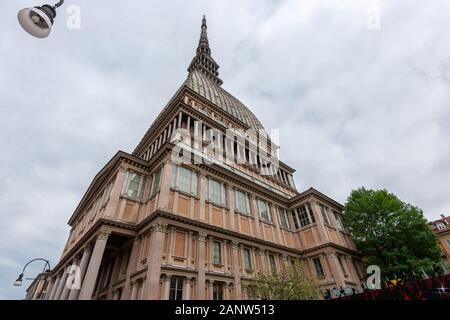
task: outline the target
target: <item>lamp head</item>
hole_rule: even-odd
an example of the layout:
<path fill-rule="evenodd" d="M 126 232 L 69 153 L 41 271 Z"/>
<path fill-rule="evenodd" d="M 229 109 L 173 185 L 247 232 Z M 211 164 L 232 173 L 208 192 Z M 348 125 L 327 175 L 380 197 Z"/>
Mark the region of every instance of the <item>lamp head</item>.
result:
<path fill-rule="evenodd" d="M 56 7 L 49 5 L 45 5 L 32 8 L 27 8 L 23 9 L 18 12 L 18 19 L 20 24 L 24 30 L 33 36 L 39 38 L 46 38 L 50 33 L 53 22 L 56 15 Z"/>
<path fill-rule="evenodd" d="M 14 286 L 21 286 L 22 284 L 23 275 L 25 274 L 21 273 L 14 283 Z"/>

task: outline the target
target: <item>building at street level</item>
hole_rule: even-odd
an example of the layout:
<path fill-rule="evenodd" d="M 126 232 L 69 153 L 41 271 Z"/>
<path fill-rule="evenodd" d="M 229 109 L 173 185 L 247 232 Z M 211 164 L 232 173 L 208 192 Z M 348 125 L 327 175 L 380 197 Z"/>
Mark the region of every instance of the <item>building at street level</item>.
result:
<path fill-rule="evenodd" d="M 363 276 L 359 254 L 341 218 L 342 205 L 313 188 L 298 193 L 293 178 L 294 169 L 281 161 L 272 167 L 268 158 L 278 148 L 271 140 L 264 148 L 259 144 L 261 137 L 250 132 L 264 132 L 263 125 L 248 108 L 222 87 L 222 81 L 219 77 L 219 66 L 212 57 L 207 35 L 206 21 L 203 17 L 200 39 L 195 56 L 188 68 L 188 77 L 155 120 L 131 154 L 120 151 L 105 165 L 95 177 L 69 220 L 71 231 L 59 262 L 53 270 L 45 299 L 219 299 L 249 299 L 244 284 L 259 272 L 278 272 L 301 260 L 309 276 L 317 280 L 323 291 L 341 287 L 361 291 L 361 280 Z M 178 162 L 173 157 L 175 148 L 183 143 L 186 147 L 180 155 L 194 155 L 193 160 Z M 234 139 L 227 139 L 225 133 L 231 128 L 249 132 L 249 139 L 242 139 L 238 130 Z M 208 141 L 221 146 L 220 152 L 208 149 Z M 263 173 L 268 168 L 273 171 L 271 175 Z M 234 162 L 224 160 L 230 154 Z M 78 281 L 80 285 L 67 286 Z M 77 270 L 77 276 L 73 277 L 73 270 Z"/>

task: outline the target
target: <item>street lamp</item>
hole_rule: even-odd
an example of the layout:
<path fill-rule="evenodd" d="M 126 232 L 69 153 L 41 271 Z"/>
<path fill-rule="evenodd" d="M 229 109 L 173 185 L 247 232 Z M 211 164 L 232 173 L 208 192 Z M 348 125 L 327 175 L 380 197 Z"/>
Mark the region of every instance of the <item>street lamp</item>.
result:
<path fill-rule="evenodd" d="M 61 0 L 53 6 L 46 4 L 41 6 L 37 6 L 33 8 L 24 8 L 18 12 L 18 18 L 19 22 L 23 29 L 31 35 L 38 38 L 46 38 L 50 33 L 54 20 L 56 16 L 56 9 L 60 7 L 64 2 L 64 0 Z"/>
<path fill-rule="evenodd" d="M 44 273 L 48 270 L 49 272 L 51 269 L 50 264 L 48 260 L 40 258 L 36 258 L 28 262 L 24 267 L 22 271 L 16 280 L 13 284 L 13 286 L 19 287 L 22 286 L 23 278 L 25 270 L 30 263 L 37 261 L 41 261 L 45 262 L 44 268 L 42 272 L 43 273 Z M 44 286 L 45 288 L 45 284 L 47 281 L 47 277 L 45 280 Z M 36 288 L 36 286 L 34 289 L 35 292 Z"/>

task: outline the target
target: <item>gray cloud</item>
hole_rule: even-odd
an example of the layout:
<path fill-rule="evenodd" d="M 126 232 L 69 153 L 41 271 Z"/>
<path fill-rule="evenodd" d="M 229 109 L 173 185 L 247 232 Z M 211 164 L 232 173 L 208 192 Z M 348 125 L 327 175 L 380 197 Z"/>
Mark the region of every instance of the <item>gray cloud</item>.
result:
<path fill-rule="evenodd" d="M 228 1 L 139 1 L 115 2 L 111 8 L 106 1 L 73 0 L 66 3 L 79 5 L 82 10 L 82 30 L 70 31 L 65 26 L 67 14 L 60 9 L 51 37 L 43 41 L 34 39 L 21 31 L 16 20 L 16 12 L 23 6 L 37 5 L 39 1 L 29 0 L 20 2 L 7 0 L 0 12 L 3 24 L 0 40 L 0 119 L 2 151 L 0 155 L 0 298 L 22 298 L 25 290 L 10 287 L 25 262 L 39 255 L 57 262 L 68 234 L 67 221 L 93 177 L 109 158 L 119 149 L 131 152 L 153 120 L 183 81 L 198 40 L 201 15 L 207 14 L 212 55 L 220 65 L 224 87 L 249 106 L 268 129 L 280 128 L 281 159 L 297 169 L 296 180 L 300 191 L 312 186 L 343 203 L 351 189 L 362 185 L 374 188 L 388 188 L 405 200 L 423 208 L 427 217 L 433 219 L 450 212 L 448 193 L 450 187 L 449 112 L 450 48 L 447 34 L 449 4 L 445 1 L 434 1 L 425 7 L 420 1 L 266 1 L 252 0 L 236 2 Z M 367 6 L 379 3 L 381 11 L 381 30 L 366 29 Z M 37 265 L 28 276 L 39 270 Z"/>

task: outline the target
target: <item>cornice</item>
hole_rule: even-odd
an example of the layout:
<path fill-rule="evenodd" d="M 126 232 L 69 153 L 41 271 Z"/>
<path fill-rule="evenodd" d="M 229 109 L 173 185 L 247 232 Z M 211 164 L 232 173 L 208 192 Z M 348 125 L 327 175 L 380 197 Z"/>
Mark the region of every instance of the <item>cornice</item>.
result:
<path fill-rule="evenodd" d="M 121 165 L 122 161 L 126 163 L 131 164 L 140 168 L 144 170 L 149 170 L 148 163 L 143 160 L 138 158 L 123 151 L 118 151 L 97 174 L 92 181 L 72 215 L 68 222 L 70 226 L 75 220 L 84 210 L 92 201 L 104 185 L 105 183 Z"/>

